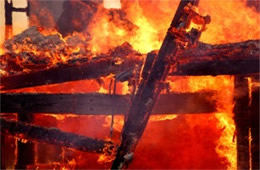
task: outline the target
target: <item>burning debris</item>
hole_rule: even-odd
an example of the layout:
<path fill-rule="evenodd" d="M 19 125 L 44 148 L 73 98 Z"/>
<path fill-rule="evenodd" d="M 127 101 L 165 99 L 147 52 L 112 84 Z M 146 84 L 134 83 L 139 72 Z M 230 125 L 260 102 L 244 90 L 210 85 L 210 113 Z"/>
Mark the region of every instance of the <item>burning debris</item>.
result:
<path fill-rule="evenodd" d="M 170 120 L 162 122 L 166 125 L 178 116 L 170 114 L 199 113 L 214 113 L 223 112 L 223 115 L 212 114 L 214 135 L 210 136 L 215 140 L 210 148 L 219 160 L 214 164 L 210 165 L 195 163 L 200 168 L 208 168 L 215 165 L 220 169 L 227 168 L 233 168 L 248 169 L 258 167 L 259 149 L 256 144 L 259 140 L 259 122 L 256 122 L 259 110 L 259 102 L 255 99 L 259 92 L 259 70 L 259 39 L 254 31 L 244 38 L 239 39 L 240 31 L 233 37 L 228 32 L 224 40 L 219 41 L 211 27 L 218 28 L 224 21 L 223 16 L 217 25 L 214 11 L 201 11 L 214 16 L 200 15 L 199 9 L 205 10 L 205 5 L 199 5 L 199 0 L 181 0 L 169 29 L 162 14 L 160 10 L 165 11 L 169 8 L 168 15 L 172 13 L 172 7 L 165 6 L 161 9 L 157 7 L 159 19 L 144 10 L 153 6 L 139 1 L 131 3 L 123 0 L 119 9 L 104 9 L 101 2 L 77 0 L 64 2 L 63 11 L 57 20 L 46 7 L 30 16 L 31 27 L 19 34 L 5 41 L 1 53 L 1 90 L 6 90 L 1 95 L 3 116 L 17 112 L 18 118 L 14 120 L 1 118 L 1 135 L 11 135 L 27 140 L 52 144 L 72 148 L 86 152 L 102 153 L 98 159 L 91 158 L 100 165 L 105 164 L 106 168 L 118 169 L 127 168 L 141 168 L 137 161 L 147 158 L 140 158 L 140 151 L 145 147 L 141 140 L 147 141 L 144 131 L 149 131 L 149 117 L 150 123 L 156 120 Z M 98 119 L 97 115 L 106 115 L 106 127 L 110 132 L 109 140 L 103 140 L 75 134 L 78 130 L 64 130 L 61 126 L 64 120 L 68 118 L 67 113 L 78 119 L 83 115 L 88 115 L 88 121 L 84 122 L 85 131 L 94 131 L 90 128 Z M 18 143 L 17 167 L 50 167 L 50 165 L 39 162 L 34 162 L 34 145 Z M 35 125 L 34 117 L 44 117 L 40 113 L 50 113 L 58 120 L 56 124 L 51 125 L 58 128 L 49 128 Z M 77 91 L 62 93 L 58 90 L 65 88 L 65 83 L 72 85 L 86 86 L 83 95 Z M 68 158 L 74 163 L 68 167 L 79 168 L 83 156 L 79 155 Z M 229 75 L 233 78 L 222 77 L 220 83 L 212 76 Z M 100 127 L 95 127 L 94 136 L 105 137 L 103 133 L 98 134 Z M 203 86 L 203 78 L 190 76 L 206 76 L 208 82 Z M 115 115 L 122 115 L 118 124 L 114 119 Z M 28 161 L 22 159 L 27 153 L 23 148 L 27 148 L 28 153 Z M 166 164 L 166 168 L 179 167 L 174 164 Z M 74 127 L 69 125 L 76 122 L 70 121 L 65 129 Z M 36 1 L 30 4 L 37 7 L 40 3 Z M 231 138 L 237 139 L 237 149 L 233 149 L 236 144 Z M 151 168 L 163 168 L 161 163 Z M 189 122 L 191 126 L 196 125 L 195 120 Z M 47 23 L 41 22 L 42 18 L 46 18 Z M 38 86 L 43 87 L 44 91 L 38 90 Z M 159 139 L 160 134 L 151 138 Z M 150 153 L 154 158 L 160 160 L 157 156 Z M 56 27 L 58 31 L 44 26 L 49 27 Z M 49 84 L 58 85 L 56 89 Z M 233 134 L 236 127 L 237 137 Z M 240 0 L 236 6 L 242 6 Z M 205 124 L 198 119 L 198 124 Z M 202 147 L 197 152 L 204 152 Z M 32 89 L 36 94 L 29 93 Z M 180 120 L 186 119 L 180 115 Z M 66 167 L 61 162 L 60 167 Z M 43 125 L 50 125 L 44 121 Z M 247 10 L 251 15 L 254 12 Z M 181 91 L 184 85 L 185 92 Z M 97 85 L 93 85 L 93 79 Z M 233 96 L 235 104 L 233 108 Z M 159 113 L 159 117 L 153 116 Z M 208 25 L 211 30 L 207 31 Z"/>

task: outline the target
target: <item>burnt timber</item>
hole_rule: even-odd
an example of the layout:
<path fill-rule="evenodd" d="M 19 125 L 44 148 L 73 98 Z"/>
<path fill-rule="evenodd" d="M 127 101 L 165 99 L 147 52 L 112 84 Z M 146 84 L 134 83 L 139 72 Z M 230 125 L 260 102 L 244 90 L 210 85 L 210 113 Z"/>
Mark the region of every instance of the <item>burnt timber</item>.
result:
<path fill-rule="evenodd" d="M 161 91 L 161 87 L 167 76 L 169 72 L 171 65 L 170 61 L 174 60 L 176 58 L 176 54 L 179 47 L 179 43 L 177 42 L 177 38 L 173 36 L 170 32 L 167 32 L 166 36 L 162 44 L 157 56 L 155 57 L 148 76 L 143 79 L 139 86 L 137 91 L 131 104 L 130 109 L 126 118 L 121 136 L 122 138 L 121 143 L 111 167 L 111 169 L 119 169 L 126 168 L 133 158 L 133 153 L 144 131 L 155 103 L 156 102 Z M 178 28 L 180 25 L 180 23 L 186 21 L 189 16 L 184 13 L 184 9 L 189 2 L 192 5 L 197 6 L 199 1 L 194 0 L 190 0 L 186 1 L 182 0 L 179 5 L 176 12 L 169 29 L 172 28 Z"/>
<path fill-rule="evenodd" d="M 249 118 L 250 120 L 249 113 L 249 100 L 250 102 L 249 95 L 249 86 L 247 78 L 243 76 L 236 76 L 235 79 L 235 92 L 236 96 L 234 96 L 235 105 L 234 108 L 235 120 L 237 135 L 237 168 L 240 169 L 249 169 L 250 167 L 249 142 Z"/>
<path fill-rule="evenodd" d="M 259 73 L 259 61 L 260 51 L 259 40 L 250 40 L 242 42 L 234 43 L 218 45 L 210 45 L 201 43 L 194 49 L 188 49 L 183 51 L 178 55 L 179 59 L 177 61 L 177 71 L 171 73 L 173 76 L 174 74 L 181 75 L 189 75 L 193 76 L 212 75 L 230 75 Z"/>
<path fill-rule="evenodd" d="M 89 115 L 87 114 L 96 115 L 124 114 L 125 114 L 130 106 L 130 100 L 131 96 L 125 95 L 114 95 L 93 93 L 83 94 L 78 93 L 70 94 L 57 94 L 35 93 L 1 93 L 1 113 L 22 113 L 26 111 L 28 114 L 47 113 L 60 114 L 71 113 L 81 115 Z M 205 113 L 211 113 L 216 111 L 216 105 L 215 101 L 211 99 L 214 94 L 213 92 L 202 92 L 198 93 L 181 93 L 161 94 L 153 110 L 152 114 L 166 114 Z"/>
<path fill-rule="evenodd" d="M 35 141 L 52 144 L 71 148 L 86 152 L 99 153 L 103 153 L 104 151 L 103 149 L 107 147 L 111 149 L 113 148 L 113 146 L 112 142 L 95 139 L 71 133 L 65 132 L 62 131 L 56 128 L 47 128 L 30 124 L 22 122 L 19 122 L 2 118 L 0 118 L 1 126 L 1 132 L 10 134 L 30 140 Z"/>
<path fill-rule="evenodd" d="M 212 45 L 200 43 L 198 47 L 182 51 L 178 53 L 178 57 L 176 60 L 176 70 L 171 71 L 169 75 L 189 76 L 220 75 L 229 75 L 246 74 L 259 73 L 259 48 L 259 40 L 252 40 L 243 42 L 219 45 Z M 16 75 L 12 75 L 1 78 L 1 90 L 6 90 L 38 86 L 42 85 L 62 83 L 64 82 L 88 79 L 93 79 L 108 75 L 111 73 L 116 74 L 134 68 L 134 66 L 142 61 L 134 59 L 135 60 L 126 60 L 120 64 L 114 64 L 111 57 L 106 57 L 102 58 L 96 59 L 87 63 L 75 65 L 64 64 L 58 67 L 51 68 L 28 73 L 24 73 Z"/>
<path fill-rule="evenodd" d="M 252 165 L 252 169 L 258 169 L 260 168 L 259 163 L 259 132 L 259 111 L 260 87 L 254 87 L 256 88 L 252 88 L 252 95 L 251 102 L 249 107 L 250 115 L 250 128 L 252 140 L 251 143 L 251 147 Z"/>
<path fill-rule="evenodd" d="M 26 169 L 26 165 L 35 163 L 34 162 L 34 158 L 35 154 L 34 150 L 35 146 L 34 143 L 30 143 L 30 142 L 25 143 L 21 141 L 17 141 L 17 159 L 15 167 L 17 169 Z M 33 123 L 34 121 L 34 115 L 24 110 L 25 111 L 20 111 L 18 115 L 18 121 L 26 123 Z M 2 133 L 2 130 L 1 131 Z"/>
<path fill-rule="evenodd" d="M 41 70 L 36 72 L 32 72 L 27 74 L 23 74 L 6 77 L 1 77 L 1 85 L 4 86 L 2 89 L 3 90 L 15 89 L 25 87 L 30 87 L 42 85 L 62 83 L 63 82 L 73 81 L 85 79 L 93 79 L 108 75 L 111 73 L 117 74 L 122 68 L 127 69 L 131 69 L 134 65 L 127 62 L 120 64 L 122 65 L 117 65 L 113 62 L 111 58 L 102 58 L 94 61 L 83 64 L 79 66 L 77 65 L 62 66 L 49 69 L 45 70 Z"/>

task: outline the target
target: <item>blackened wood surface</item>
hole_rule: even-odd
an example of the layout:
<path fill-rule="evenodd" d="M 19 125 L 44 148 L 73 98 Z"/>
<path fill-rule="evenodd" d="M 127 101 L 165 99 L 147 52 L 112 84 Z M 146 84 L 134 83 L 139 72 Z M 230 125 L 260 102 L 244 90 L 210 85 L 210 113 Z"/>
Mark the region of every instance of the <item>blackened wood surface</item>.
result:
<path fill-rule="evenodd" d="M 177 75 L 199 75 L 197 76 L 204 75 L 231 75 L 242 74 L 259 73 L 259 63 L 260 49 L 259 40 L 250 40 L 246 41 L 235 43 L 216 45 L 212 45 L 201 43 L 195 48 L 188 49 L 178 53 L 177 63 L 177 70 L 170 74 Z"/>
<path fill-rule="evenodd" d="M 259 113 L 260 115 L 259 108 L 259 102 L 260 104 L 259 97 L 260 90 L 259 87 L 254 87 L 256 88 L 252 88 L 252 96 L 250 108 L 250 113 L 251 121 L 250 119 L 251 124 L 250 124 L 252 140 L 251 144 L 252 168 L 253 169 L 259 169 L 259 144 L 260 146 L 259 139 L 259 118 Z"/>
<path fill-rule="evenodd" d="M 70 94 L 54 94 L 32 93 L 1 93 L 1 113 L 18 113 L 26 111 L 33 114 L 40 113 L 67 113 L 91 115 L 99 115 L 122 114 L 126 113 L 130 106 L 130 96 L 118 95 L 99 94 L 95 93 L 83 94 L 78 93 Z M 213 113 L 216 109 L 216 105 L 215 101 L 211 98 L 214 93 L 212 92 L 200 92 L 196 93 L 183 93 L 161 94 L 152 112 L 154 114 L 171 114 L 200 113 Z"/>
<path fill-rule="evenodd" d="M 170 61 L 175 58 L 178 47 L 176 40 L 170 33 L 167 33 L 162 45 L 157 56 L 154 60 L 150 73 L 147 78 L 148 79 L 143 79 L 138 88 L 138 90 L 134 98 L 129 110 L 126 121 L 123 128 L 122 135 L 122 141 L 117 153 L 116 157 L 112 165 L 112 169 L 117 169 L 126 168 L 130 162 L 132 158 L 134 150 L 137 144 L 143 133 L 153 108 L 156 102 L 161 90 L 161 86 L 165 79 L 168 74 L 171 65 Z M 183 15 L 183 10 L 185 6 L 189 3 L 193 5 L 198 5 L 198 1 L 190 0 L 182 0 L 180 3 L 173 20 L 170 26 L 177 28 L 181 22 L 185 22 L 181 18 Z"/>
<path fill-rule="evenodd" d="M 105 58 L 94 60 L 86 64 L 78 65 L 69 65 L 57 67 L 45 70 L 38 71 L 29 73 L 25 73 L 17 75 L 5 77 L 1 77 L 1 82 L 2 90 L 15 89 L 20 88 L 37 86 L 41 85 L 54 84 L 71 81 L 86 79 L 93 79 L 108 75 L 112 73 L 119 73 L 123 70 L 131 69 L 135 63 L 131 62 L 132 61 L 122 63 L 121 65 L 117 65 L 112 61 L 110 57 L 109 58 Z"/>
<path fill-rule="evenodd" d="M 34 163 L 34 158 L 35 154 L 34 147 L 34 143 L 28 142 L 25 143 L 21 141 L 18 141 L 17 144 L 17 159 L 15 167 L 17 169 L 26 169 L 27 165 L 35 164 Z M 29 113 L 25 111 L 22 111 L 18 113 L 18 121 L 24 122 L 27 123 L 33 123 L 34 119 L 34 118 L 33 114 Z"/>
<path fill-rule="evenodd" d="M 259 40 L 252 40 L 243 42 L 218 45 L 212 45 L 200 43 L 198 47 L 186 50 L 178 53 L 178 57 L 176 60 L 176 68 L 171 71 L 170 75 L 196 76 L 211 75 L 231 75 L 246 74 L 259 73 L 259 54 Z M 141 60 L 127 60 L 121 64 L 116 65 L 111 62 L 111 57 L 105 57 L 105 58 L 83 64 L 75 65 L 71 65 L 67 64 L 54 68 L 16 75 L 1 78 L 1 90 L 5 90 L 44 85 L 61 83 L 66 82 L 87 79 L 93 79 L 108 75 L 111 73 L 117 74 L 132 68 L 137 64 L 141 62 Z M 151 56 L 146 59 L 153 61 L 151 54 L 156 54 L 156 51 L 147 56 Z M 147 72 L 143 74 L 149 73 Z"/>
<path fill-rule="evenodd" d="M 196 76 L 205 76 L 209 75 L 213 76 L 220 75 L 245 75 L 255 73 L 259 73 L 260 64 L 259 63 L 260 61 L 258 56 L 257 58 L 253 59 L 237 59 L 233 60 L 203 61 L 193 61 L 186 64 L 178 65 L 177 67 L 177 71 L 172 72 L 171 75 Z"/>
<path fill-rule="evenodd" d="M 34 141 L 48 143 L 52 144 L 71 148 L 87 152 L 100 153 L 102 153 L 104 148 L 107 147 L 111 147 L 112 150 L 113 145 L 111 142 L 95 139 L 88 137 L 83 136 L 72 133 L 64 132 L 56 128 L 47 128 L 39 126 L 29 124 L 21 122 L 18 122 L 2 118 L 0 118 L 1 124 L 1 132 L 3 133 L 7 133 L 16 136 L 16 135 L 21 136 L 26 139 Z"/>
<path fill-rule="evenodd" d="M 234 95 L 235 93 L 234 99 L 235 103 L 234 110 L 235 118 L 235 122 L 237 134 L 237 168 L 242 170 L 243 169 L 249 169 L 250 165 L 249 148 L 249 118 L 250 120 L 249 113 L 249 87 L 247 78 L 243 76 L 236 76 L 235 79 L 235 84 Z"/>

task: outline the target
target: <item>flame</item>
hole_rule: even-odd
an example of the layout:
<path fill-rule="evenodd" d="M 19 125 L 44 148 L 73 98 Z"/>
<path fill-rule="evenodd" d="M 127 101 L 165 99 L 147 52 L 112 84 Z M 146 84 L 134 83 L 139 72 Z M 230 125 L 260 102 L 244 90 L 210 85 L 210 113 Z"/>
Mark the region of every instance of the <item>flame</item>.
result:
<path fill-rule="evenodd" d="M 199 7 L 200 11 L 210 14 L 212 22 L 207 26 L 207 31 L 203 33 L 201 37 L 201 41 L 208 43 L 216 44 L 225 43 L 237 42 L 246 40 L 251 39 L 259 39 L 260 35 L 260 28 L 256 25 L 260 25 L 260 20 L 259 13 L 253 8 L 247 6 L 247 0 L 240 0 L 218 1 L 211 1 L 205 0 L 201 0 Z"/>
<path fill-rule="evenodd" d="M 136 0 L 132 1 L 122 0 L 105 0 L 104 5 L 105 9 L 100 6 L 92 21 L 86 30 L 90 35 L 90 37 L 83 33 L 74 33 L 63 38 L 60 33 L 52 29 L 38 29 L 38 32 L 45 37 L 52 35 L 57 37 L 62 44 L 56 46 L 51 50 L 43 50 L 30 43 L 31 39 L 24 39 L 21 43 L 13 44 L 10 48 L 17 54 L 25 51 L 29 51 L 40 58 L 44 56 L 51 61 L 47 67 L 60 63 L 66 63 L 74 53 L 79 53 L 84 52 L 81 57 L 91 58 L 92 54 L 107 53 L 110 49 L 122 44 L 126 41 L 130 43 L 134 49 L 144 54 L 160 48 L 164 37 L 171 21 L 174 12 L 178 5 L 179 1 L 166 0 L 162 1 L 155 0 L 145 1 Z M 233 139 L 235 129 L 235 125 L 232 118 L 234 78 L 229 76 L 205 76 L 203 77 L 170 77 L 166 80 L 170 85 L 170 92 L 197 92 L 205 90 L 212 90 L 216 92 L 212 99 L 217 99 L 217 113 L 211 115 L 218 120 L 216 129 L 221 132 L 221 136 L 216 142 L 216 153 L 227 162 L 227 169 L 236 169 L 236 143 Z M 259 13 L 254 9 L 246 5 L 246 0 L 213 1 L 205 0 L 200 0 L 199 13 L 211 15 L 211 22 L 207 27 L 206 31 L 202 33 L 200 41 L 212 44 L 228 43 L 260 38 L 260 20 Z M 53 86 L 31 89 L 30 90 L 35 92 L 44 91 L 50 91 L 55 92 L 62 90 L 72 92 L 78 91 L 89 92 L 109 93 L 109 84 L 114 75 L 110 75 L 102 80 L 104 84 L 91 81 L 82 81 L 75 83 L 67 83 L 70 85 L 64 85 L 63 89 Z M 175 119 L 177 115 L 158 115 L 150 117 L 149 123 Z M 117 82 L 117 87 L 116 94 L 129 94 L 130 90 L 127 82 Z M 113 129 L 121 133 L 124 122 L 124 116 L 114 116 L 114 122 Z M 78 116 L 60 115 L 53 116 L 62 123 L 69 118 L 78 118 Z M 49 15 L 48 11 L 45 9 L 40 11 L 40 15 L 47 15 L 49 25 L 54 24 L 53 18 Z M 108 129 L 111 125 L 111 116 L 105 116 L 103 127 Z M 101 154 L 97 162 L 101 162 L 112 161 L 109 156 Z M 29 25 L 42 25 L 36 16 L 32 17 Z M 17 56 L 17 62 L 20 66 L 26 61 L 21 56 Z M 188 29 L 194 28 L 201 28 L 193 21 Z M 194 119 L 189 123 L 196 122 L 203 123 L 202 119 Z M 0 54 L 7 52 L 7 49 L 0 48 Z M 91 56 L 86 56 L 86 51 L 91 51 Z M 76 20 L 72 22 L 76 25 L 81 24 Z M 1 69 L 1 75 L 6 73 Z M 253 84 L 250 78 L 248 83 Z M 79 83 L 81 87 L 77 87 Z M 259 86 L 259 83 L 254 83 Z M 71 163 L 74 164 L 75 160 Z"/>
<path fill-rule="evenodd" d="M 215 77 L 209 76 L 205 76 L 201 77 L 174 77 L 168 78 L 167 82 L 170 83 L 170 91 L 175 92 L 196 92 L 204 90 L 212 90 L 216 92 L 212 99 L 217 99 L 217 113 L 214 114 L 215 118 L 218 120 L 217 129 L 221 130 L 221 135 L 217 143 L 216 150 L 220 157 L 224 158 L 228 160 L 228 169 L 236 169 L 236 141 L 233 141 L 233 138 L 235 130 L 235 126 L 233 118 L 233 99 L 234 79 L 233 77 L 225 76 L 219 76 Z"/>

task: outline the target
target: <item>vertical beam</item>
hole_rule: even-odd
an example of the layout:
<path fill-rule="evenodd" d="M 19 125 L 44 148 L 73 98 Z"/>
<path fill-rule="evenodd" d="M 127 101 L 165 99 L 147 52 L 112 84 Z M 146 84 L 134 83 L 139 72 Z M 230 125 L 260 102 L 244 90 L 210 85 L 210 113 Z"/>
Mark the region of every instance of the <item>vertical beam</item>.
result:
<path fill-rule="evenodd" d="M 250 124 L 252 141 L 251 142 L 251 153 L 252 159 L 251 157 L 252 165 L 252 169 L 259 169 L 259 161 L 260 163 L 259 156 L 259 118 L 259 96 L 259 87 L 254 88 L 253 86 L 252 88 L 252 93 L 250 109 Z"/>
<path fill-rule="evenodd" d="M 17 160 L 15 168 L 18 169 L 26 169 L 26 166 L 29 165 L 34 164 L 34 143 L 29 142 L 25 143 L 19 140 L 17 144 Z M 18 116 L 18 121 L 29 123 L 33 123 L 34 119 L 33 114 L 24 112 L 25 113 L 19 113 Z"/>
<path fill-rule="evenodd" d="M 12 35 L 13 34 L 12 29 L 12 23 L 13 25 L 12 18 L 12 11 L 13 5 L 12 0 L 11 0 L 9 4 L 8 0 L 5 0 L 5 40 L 9 39 Z"/>
<path fill-rule="evenodd" d="M 234 95 L 235 104 L 234 108 L 235 120 L 237 135 L 237 168 L 240 169 L 249 169 L 250 165 L 249 150 L 249 100 L 250 102 L 249 93 L 249 87 L 248 80 L 246 77 L 242 76 L 236 76 L 235 79 L 235 87 L 234 91 L 235 97 Z"/>
<path fill-rule="evenodd" d="M 171 65 L 172 65 L 170 61 L 172 61 L 176 58 L 176 54 L 179 47 L 178 39 L 169 32 L 168 31 L 164 40 L 157 56 L 154 60 L 151 66 L 150 72 L 146 79 L 142 79 L 141 83 L 140 83 L 136 94 L 133 100 L 124 125 L 122 133 L 122 141 L 120 146 L 117 152 L 115 160 L 113 161 L 111 169 L 119 169 L 126 168 L 131 161 L 133 157 L 133 152 L 139 141 L 144 131 L 150 116 L 152 110 L 157 100 L 161 90 L 164 82 L 169 72 Z M 182 23 L 188 20 L 188 15 L 184 13 L 184 9 L 189 2 L 192 5 L 198 5 L 199 0 L 181 0 L 171 24 L 169 29 L 173 28 L 178 29 L 182 24 Z"/>

